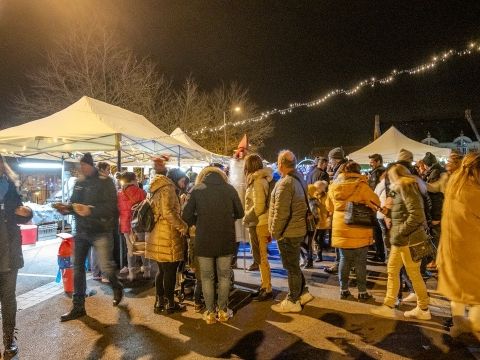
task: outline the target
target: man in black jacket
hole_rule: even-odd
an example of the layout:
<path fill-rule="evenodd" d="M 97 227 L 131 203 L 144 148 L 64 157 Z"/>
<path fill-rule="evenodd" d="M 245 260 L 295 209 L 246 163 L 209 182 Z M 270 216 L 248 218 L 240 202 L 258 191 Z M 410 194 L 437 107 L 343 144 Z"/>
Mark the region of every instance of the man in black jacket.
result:
<path fill-rule="evenodd" d="M 433 238 L 434 243 L 438 248 L 440 237 L 441 223 L 442 211 L 444 199 L 444 194 L 441 192 L 428 192 L 431 202 L 432 206 L 431 211 L 431 220 L 429 224 L 430 228 L 430 232 Z M 446 171 L 438 162 L 435 156 L 431 153 L 427 152 L 423 160 L 427 170 L 425 174 L 424 180 L 428 183 L 434 183 L 438 181 L 443 175 Z"/>
<path fill-rule="evenodd" d="M 369 173 L 368 179 L 368 183 L 371 189 L 375 191 L 375 189 L 379 182 L 381 177 L 385 171 L 383 164 L 383 157 L 379 154 L 374 154 L 369 156 L 371 169 L 372 169 Z M 382 232 L 380 225 L 377 220 L 373 229 L 374 231 L 374 237 L 376 254 L 373 260 L 377 262 L 384 263 L 386 258 L 385 249 Z"/>
<path fill-rule="evenodd" d="M 327 159 L 323 157 L 317 157 L 315 166 L 311 169 L 307 175 L 307 185 L 312 184 L 313 184 L 317 181 L 325 181 L 329 184 L 329 176 L 327 172 L 328 163 L 328 159 Z"/>
<path fill-rule="evenodd" d="M 73 306 L 71 311 L 61 316 L 61 321 L 69 321 L 86 315 L 85 306 L 86 281 L 85 262 L 91 246 L 95 248 L 101 269 L 106 275 L 113 290 L 113 305 L 117 306 L 123 298 L 123 289 L 117 277 L 115 264 L 113 260 L 113 239 L 112 235 L 116 217 L 118 217 L 116 188 L 111 178 L 99 177 L 98 170 L 94 167 L 92 155 L 87 152 L 80 161 L 81 172 L 84 179 L 77 180 L 70 201 L 71 205 L 61 205 L 58 210 L 63 213 L 74 213 L 76 224 L 74 261 L 74 283 Z"/>

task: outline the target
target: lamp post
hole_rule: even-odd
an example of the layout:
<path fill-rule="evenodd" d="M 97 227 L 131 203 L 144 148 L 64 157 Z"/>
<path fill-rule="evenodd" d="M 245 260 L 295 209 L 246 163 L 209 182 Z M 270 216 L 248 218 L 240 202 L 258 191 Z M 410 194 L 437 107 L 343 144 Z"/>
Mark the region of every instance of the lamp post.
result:
<path fill-rule="evenodd" d="M 225 155 L 229 155 L 227 153 L 227 138 L 226 121 L 226 115 L 227 111 L 224 111 L 223 113 L 224 131 L 224 149 Z M 236 107 L 229 111 L 234 111 L 235 113 L 239 113 L 241 110 L 242 109 L 238 106 L 236 106 Z"/>

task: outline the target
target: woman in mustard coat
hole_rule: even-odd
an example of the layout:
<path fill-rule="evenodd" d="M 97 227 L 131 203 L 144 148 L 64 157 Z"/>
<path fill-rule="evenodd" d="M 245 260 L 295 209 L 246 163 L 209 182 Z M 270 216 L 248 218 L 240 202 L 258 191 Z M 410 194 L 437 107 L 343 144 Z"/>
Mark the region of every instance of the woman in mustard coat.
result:
<path fill-rule="evenodd" d="M 480 256 L 480 152 L 467 154 L 460 167 L 450 178 L 446 190 L 443 210 L 442 229 L 440 244 L 437 257 L 437 265 L 439 273 L 438 291 L 451 300 L 452 316 L 454 325 L 451 329 L 452 336 L 456 336 L 462 333 L 472 331 L 480 339 L 480 277 L 478 273 L 478 263 Z M 465 310 L 469 308 L 468 317 L 465 317 Z"/>

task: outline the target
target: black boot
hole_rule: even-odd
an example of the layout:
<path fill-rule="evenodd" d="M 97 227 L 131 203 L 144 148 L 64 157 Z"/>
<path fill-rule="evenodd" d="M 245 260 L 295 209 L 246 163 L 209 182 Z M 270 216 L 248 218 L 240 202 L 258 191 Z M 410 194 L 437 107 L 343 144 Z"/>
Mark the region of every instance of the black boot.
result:
<path fill-rule="evenodd" d="M 113 306 L 118 306 L 123 298 L 124 294 L 123 289 L 122 287 L 118 287 L 113 289 Z"/>
<path fill-rule="evenodd" d="M 163 296 L 158 296 L 157 294 L 154 306 L 154 313 L 157 314 L 161 314 L 165 309 L 164 305 L 164 300 Z"/>
<path fill-rule="evenodd" d="M 176 312 L 182 312 L 186 310 L 185 305 L 177 303 L 178 302 L 173 301 L 173 303 L 168 302 L 166 306 L 165 305 L 165 310 L 167 314 L 172 314 Z"/>
<path fill-rule="evenodd" d="M 317 257 L 315 261 L 316 262 L 322 262 L 323 260 L 322 251 L 321 251 L 317 253 Z"/>
<path fill-rule="evenodd" d="M 72 309 L 69 312 L 62 315 L 61 316 L 61 322 L 64 322 L 72 320 L 77 319 L 86 315 L 86 312 L 84 306 L 82 306 L 74 305 Z"/>
<path fill-rule="evenodd" d="M 5 346 L 4 355 L 5 359 L 10 359 L 14 357 L 14 356 L 18 354 L 18 348 L 14 331 L 9 331 L 11 332 L 4 333 L 3 338 L 4 348 Z"/>

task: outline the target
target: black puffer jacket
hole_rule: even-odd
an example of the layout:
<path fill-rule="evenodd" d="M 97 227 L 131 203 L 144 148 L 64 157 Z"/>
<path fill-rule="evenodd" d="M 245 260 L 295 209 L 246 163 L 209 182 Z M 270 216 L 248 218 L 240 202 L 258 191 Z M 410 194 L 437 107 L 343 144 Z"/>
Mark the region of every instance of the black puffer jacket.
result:
<path fill-rule="evenodd" d="M 432 203 L 431 218 L 432 221 L 439 221 L 441 220 L 443 204 L 444 200 L 444 194 L 441 192 L 428 192 Z M 434 163 L 425 175 L 425 181 L 428 183 L 433 183 L 439 180 L 442 174 L 447 171 L 438 163 Z"/>
<path fill-rule="evenodd" d="M 197 183 L 191 191 L 183 210 L 182 218 L 190 226 L 196 226 L 195 241 L 195 255 L 202 257 L 217 257 L 230 255 L 234 255 L 235 243 L 235 220 L 243 218 L 244 214 L 244 210 L 237 192 L 233 186 L 227 183 L 227 179 L 220 169 L 212 167 L 206 167 L 199 175 L 196 181 Z"/>
<path fill-rule="evenodd" d="M 375 190 L 376 187 L 380 181 L 380 179 L 382 175 L 385 171 L 385 168 L 382 166 L 380 166 L 370 171 L 368 179 L 368 184 L 372 190 Z"/>
<path fill-rule="evenodd" d="M 21 244 L 21 234 L 18 224 L 23 224 L 29 221 L 31 218 L 25 218 L 15 214 L 15 209 L 22 205 L 21 197 L 18 193 L 14 183 L 9 180 L 9 186 L 3 201 L 4 210 L 0 210 L 0 220 L 3 224 L 0 224 L 0 272 L 4 272 L 21 268 L 24 266 Z"/>
<path fill-rule="evenodd" d="M 85 178 L 76 182 L 74 188 L 70 201 L 72 204 L 77 203 L 91 206 L 91 215 L 83 217 L 75 214 L 76 226 L 77 233 L 98 234 L 98 233 L 111 232 L 114 228 L 119 215 L 117 205 L 117 192 L 112 179 L 108 177 L 100 177 L 97 171 L 94 175 Z"/>

